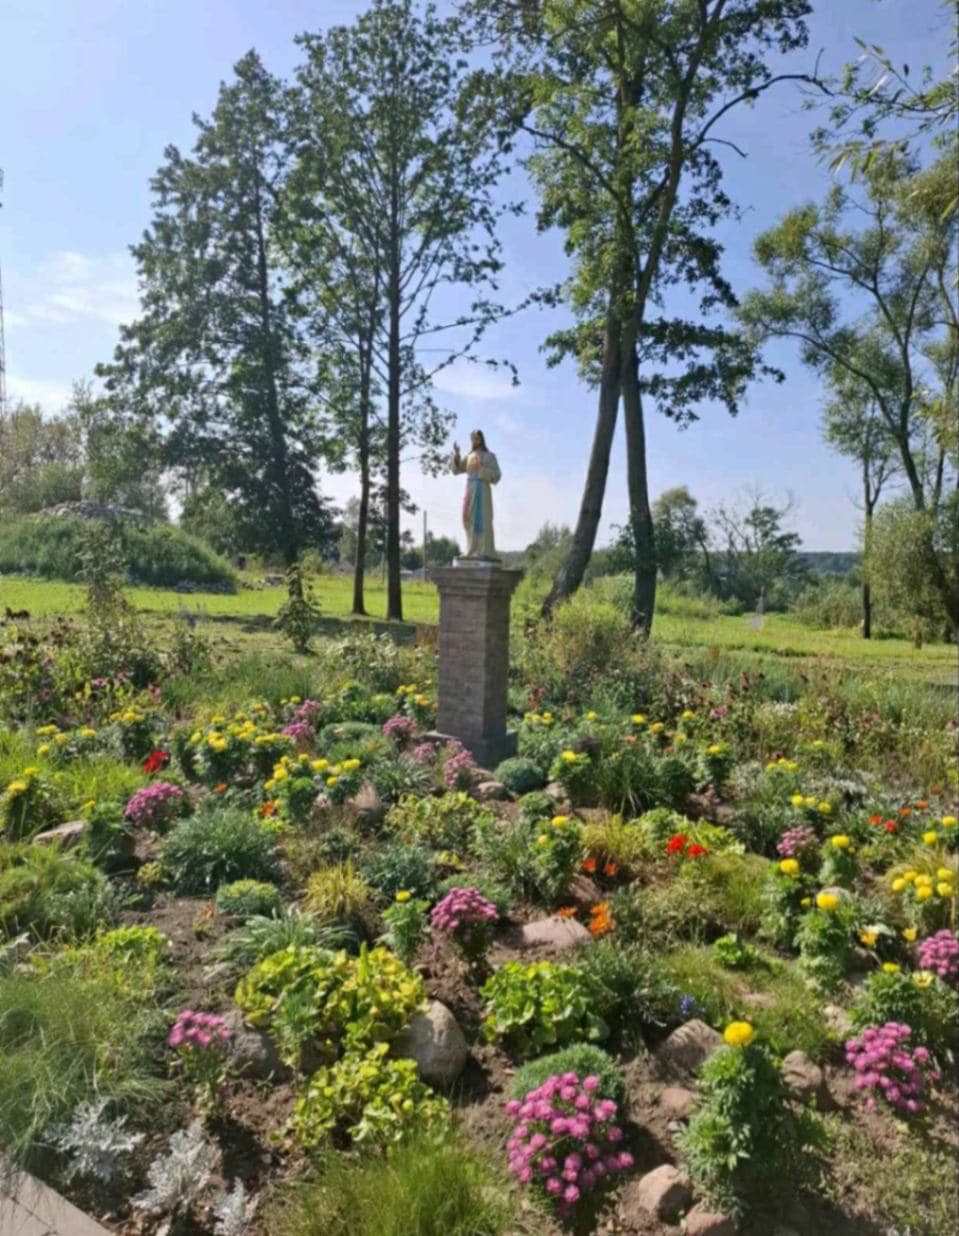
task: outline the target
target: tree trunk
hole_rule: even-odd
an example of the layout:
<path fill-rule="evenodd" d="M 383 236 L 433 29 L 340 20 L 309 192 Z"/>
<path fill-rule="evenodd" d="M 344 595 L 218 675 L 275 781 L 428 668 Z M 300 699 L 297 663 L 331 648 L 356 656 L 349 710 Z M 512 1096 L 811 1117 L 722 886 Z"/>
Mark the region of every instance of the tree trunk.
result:
<path fill-rule="evenodd" d="M 647 639 L 651 631 L 655 604 L 657 570 L 656 566 L 654 528 L 649 498 L 645 434 L 635 344 L 631 327 L 626 328 L 623 341 L 622 394 L 627 446 L 627 475 L 631 522 L 635 549 L 633 623 L 640 633 Z"/>
<path fill-rule="evenodd" d="M 868 579 L 870 550 L 872 535 L 873 512 L 878 495 L 874 495 L 872 491 L 870 472 L 870 461 L 867 455 L 863 460 L 864 522 L 863 535 L 863 550 L 861 596 L 862 617 L 861 622 L 862 638 L 867 640 L 872 638 L 872 603 L 871 586 Z"/>
<path fill-rule="evenodd" d="M 607 313 L 597 419 L 578 520 L 567 556 L 557 572 L 542 608 L 542 614 L 547 618 L 556 605 L 570 596 L 580 586 L 594 546 L 603 503 L 618 409 L 620 390 L 620 343 L 618 326 L 611 303 Z"/>
<path fill-rule="evenodd" d="M 402 621 L 402 609 L 400 547 L 400 395 L 401 388 L 400 325 L 400 254 L 398 190 L 394 182 L 391 201 L 390 242 L 391 246 L 388 288 L 389 331 L 388 338 L 388 406 L 386 448 L 386 516 L 387 620 Z"/>
<path fill-rule="evenodd" d="M 360 483 L 361 487 L 357 522 L 356 557 L 354 571 L 352 612 L 357 615 L 366 616 L 364 592 L 365 568 L 371 482 L 369 460 L 368 427 L 365 423 L 362 429 L 359 453 Z"/>

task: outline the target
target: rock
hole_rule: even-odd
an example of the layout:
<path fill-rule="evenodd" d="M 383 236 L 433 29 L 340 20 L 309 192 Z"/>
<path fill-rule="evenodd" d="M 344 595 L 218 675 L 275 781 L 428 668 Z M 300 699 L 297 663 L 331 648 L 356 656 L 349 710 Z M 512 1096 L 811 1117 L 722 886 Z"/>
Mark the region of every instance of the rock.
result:
<path fill-rule="evenodd" d="M 414 1059 L 422 1080 L 431 1085 L 445 1087 L 455 1082 L 464 1069 L 469 1052 L 463 1032 L 450 1010 L 439 1001 L 433 1000 L 425 1013 L 415 1015 L 410 1024 L 396 1041 L 394 1049 L 397 1055 Z"/>
<path fill-rule="evenodd" d="M 560 782 L 551 782 L 545 786 L 544 792 L 557 803 L 563 802 L 567 802 L 567 792 Z"/>
<path fill-rule="evenodd" d="M 793 1096 L 804 1104 L 812 1102 L 823 1111 L 831 1105 L 831 1098 L 821 1068 L 800 1050 L 794 1050 L 783 1059 L 782 1066 L 783 1079 Z"/>
<path fill-rule="evenodd" d="M 588 910 L 594 905 L 605 900 L 606 896 L 594 880 L 584 873 L 578 873 L 572 879 L 566 889 L 565 896 L 570 902 L 580 908 Z"/>
<path fill-rule="evenodd" d="M 651 1215 L 670 1223 L 675 1222 L 683 1211 L 692 1204 L 693 1196 L 690 1180 L 675 1167 L 667 1163 L 645 1174 L 630 1190 L 629 1200 Z"/>
<path fill-rule="evenodd" d="M 851 1018 L 845 1010 L 835 1004 L 828 1004 L 823 1007 L 823 1014 L 827 1022 L 841 1040 L 849 1037 L 853 1029 Z"/>
<path fill-rule="evenodd" d="M 549 917 L 524 924 L 519 930 L 517 944 L 519 948 L 546 948 L 558 951 L 563 951 L 591 939 L 589 931 L 575 919 L 556 916 Z"/>
<path fill-rule="evenodd" d="M 52 829 L 41 832 L 35 835 L 33 839 L 33 844 L 40 845 L 53 843 L 58 844 L 66 848 L 76 845 L 80 840 L 86 829 L 86 820 L 74 820 L 62 824 Z"/>
<path fill-rule="evenodd" d="M 493 779 L 480 781 L 472 790 L 472 796 L 479 802 L 501 801 L 509 799 L 510 795 L 506 786 L 500 781 Z"/>
<path fill-rule="evenodd" d="M 686 1216 L 685 1227 L 686 1236 L 736 1236 L 736 1225 L 733 1219 L 720 1213 L 710 1211 L 700 1204 L 692 1209 Z"/>
<path fill-rule="evenodd" d="M 659 1099 L 659 1106 L 671 1120 L 680 1121 L 686 1119 L 697 1097 L 694 1091 L 681 1087 L 667 1087 L 662 1092 Z"/>
<path fill-rule="evenodd" d="M 246 1025 L 239 1009 L 231 1009 L 224 1017 L 224 1021 L 232 1036 L 230 1057 L 232 1067 L 237 1073 L 250 1078 L 262 1080 L 284 1076 L 289 1072 L 280 1059 L 272 1039 L 265 1033 Z"/>
<path fill-rule="evenodd" d="M 364 781 L 354 796 L 347 800 L 347 806 L 352 809 L 358 822 L 362 824 L 373 826 L 377 825 L 385 818 L 386 808 L 376 788 L 370 782 Z"/>
<path fill-rule="evenodd" d="M 723 1038 L 718 1032 L 698 1019 L 692 1019 L 672 1032 L 659 1049 L 658 1058 L 667 1069 L 694 1074 L 698 1069 L 723 1043 Z"/>

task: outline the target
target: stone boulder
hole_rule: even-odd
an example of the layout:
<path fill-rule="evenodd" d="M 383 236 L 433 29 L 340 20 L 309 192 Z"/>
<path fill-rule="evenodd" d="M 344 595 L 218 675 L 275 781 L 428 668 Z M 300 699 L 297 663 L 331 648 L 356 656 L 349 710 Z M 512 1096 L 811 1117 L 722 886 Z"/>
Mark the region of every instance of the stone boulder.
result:
<path fill-rule="evenodd" d="M 240 1075 L 257 1080 L 285 1077 L 289 1072 L 279 1057 L 275 1044 L 268 1034 L 245 1025 L 240 1009 L 231 1009 L 224 1017 L 224 1022 L 231 1035 L 231 1068 Z"/>
<path fill-rule="evenodd" d="M 472 790 L 472 796 L 480 802 L 504 801 L 511 797 L 505 784 L 495 779 L 486 779 L 475 785 Z"/>
<path fill-rule="evenodd" d="M 694 1091 L 681 1087 L 667 1087 L 662 1092 L 659 1098 L 659 1105 L 664 1114 L 671 1120 L 683 1121 L 687 1118 L 696 1100 L 697 1096 Z"/>
<path fill-rule="evenodd" d="M 660 1063 L 667 1071 L 693 1074 L 723 1043 L 722 1035 L 699 1019 L 693 1019 L 674 1030 L 660 1047 L 657 1054 Z"/>
<path fill-rule="evenodd" d="M 75 820 L 66 822 L 54 828 L 36 834 L 33 838 L 33 845 L 58 844 L 65 848 L 71 847 L 79 843 L 86 829 L 86 820 Z"/>
<path fill-rule="evenodd" d="M 822 1069 L 801 1050 L 794 1050 L 783 1059 L 782 1066 L 783 1079 L 794 1098 L 805 1104 L 812 1103 L 821 1110 L 827 1110 L 832 1104 L 832 1099 L 825 1081 Z"/>
<path fill-rule="evenodd" d="M 690 1179 L 672 1165 L 665 1164 L 647 1173 L 631 1185 L 627 1203 L 630 1207 L 634 1204 L 647 1213 L 668 1223 L 674 1223 L 692 1203 L 693 1195 Z"/>
<path fill-rule="evenodd" d="M 358 823 L 372 827 L 381 823 L 386 813 L 386 808 L 376 788 L 369 781 L 363 781 L 356 794 L 347 800 L 347 806 L 353 813 Z"/>
<path fill-rule="evenodd" d="M 564 951 L 591 939 L 590 931 L 575 919 L 561 917 L 556 915 L 524 924 L 516 934 L 516 946 L 521 949 L 536 948 L 552 951 Z"/>
<path fill-rule="evenodd" d="M 565 898 L 581 909 L 587 910 L 606 899 L 605 895 L 599 885 L 585 873 L 577 873 L 570 881 L 565 892 Z"/>
<path fill-rule="evenodd" d="M 395 1042 L 394 1051 L 399 1056 L 414 1059 L 423 1082 L 438 1087 L 448 1087 L 458 1079 L 465 1067 L 469 1052 L 468 1045 L 461 1029 L 454 1016 L 446 1006 L 433 999 L 425 1012 L 417 1014 Z"/>
<path fill-rule="evenodd" d="M 708 1210 L 703 1204 L 699 1204 L 686 1215 L 685 1226 L 686 1236 L 736 1236 L 737 1227 L 733 1219 L 720 1213 Z"/>

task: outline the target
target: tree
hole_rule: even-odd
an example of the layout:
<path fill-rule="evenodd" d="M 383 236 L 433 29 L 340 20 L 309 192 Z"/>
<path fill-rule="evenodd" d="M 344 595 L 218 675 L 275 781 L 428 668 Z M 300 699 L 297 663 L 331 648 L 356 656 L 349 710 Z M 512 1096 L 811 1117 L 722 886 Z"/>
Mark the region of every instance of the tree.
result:
<path fill-rule="evenodd" d="M 76 416 L 82 437 L 84 458 L 84 495 L 96 501 L 143 513 L 146 517 L 164 520 L 168 518 L 166 489 L 162 468 L 162 446 L 152 426 L 136 416 L 126 415 L 118 402 L 95 394 L 91 382 L 74 383 L 69 409 Z"/>
<path fill-rule="evenodd" d="M 898 499 L 887 504 L 876 513 L 867 556 L 864 564 L 878 598 L 896 618 L 903 622 L 917 647 L 943 633 L 943 614 L 941 596 L 935 584 L 934 562 L 943 558 L 955 562 L 959 553 L 959 505 L 953 492 L 934 523 L 928 510 L 916 511 L 907 500 Z"/>
<path fill-rule="evenodd" d="M 506 312 L 492 297 L 501 265 L 495 222 L 512 205 L 495 201 L 492 192 L 505 167 L 495 130 L 484 113 L 460 105 L 466 66 L 461 22 L 456 17 L 440 20 L 430 4 L 417 14 L 411 0 L 378 0 L 352 25 L 300 38 L 308 59 L 298 75 L 301 105 L 301 155 L 316 186 L 324 251 L 334 251 L 345 272 L 358 263 L 365 300 L 343 334 L 366 353 L 356 356 L 361 389 L 352 424 L 362 474 L 368 462 L 365 444 L 373 389 L 383 390 L 386 403 L 384 445 L 387 498 L 387 618 L 402 619 L 400 573 L 401 451 L 418 414 L 431 447 L 443 440 L 446 428 L 428 394 L 434 374 L 460 357 L 471 357 L 486 328 Z"/>
<path fill-rule="evenodd" d="M 79 500 L 82 496 L 83 470 L 83 446 L 81 429 L 76 417 L 68 414 L 45 419 L 39 406 L 31 406 L 21 401 L 0 414 L 0 514 L 27 514 L 63 502 Z"/>
<path fill-rule="evenodd" d="M 579 586 L 595 541 L 621 392 L 626 426 L 630 521 L 635 545 L 634 621 L 645 633 L 650 630 L 655 600 L 656 565 L 645 450 L 644 399 L 680 424 L 692 421 L 697 403 L 715 398 L 734 414 L 747 382 L 762 367 L 741 333 L 713 319 L 715 309 L 735 305 L 734 293 L 719 271 L 722 250 L 711 231 L 732 209 L 711 143 L 722 142 L 716 126 L 733 107 L 756 98 L 776 82 L 801 74 L 773 74 L 764 61 L 766 51 L 787 52 L 805 45 L 807 0 L 654 0 L 640 5 L 631 0 L 545 0 L 535 7 L 520 0 L 474 0 L 482 27 L 497 34 L 510 57 L 506 69 L 486 74 L 488 95 L 501 98 L 513 125 L 533 141 L 530 166 L 540 191 L 539 226 L 562 226 L 574 270 L 564 293 L 578 321 L 574 328 L 551 336 L 552 360 L 573 355 L 587 381 L 599 388 L 599 408 L 580 513 L 568 556 L 546 600 L 546 611 Z M 661 316 L 666 290 L 679 283 L 700 297 L 694 319 Z"/>
<path fill-rule="evenodd" d="M 155 202 L 153 222 L 133 251 L 139 274 L 144 314 L 124 329 L 113 362 L 98 369 L 116 403 L 155 427 L 163 443 L 164 465 L 183 470 L 224 494 L 239 526 L 241 543 L 293 564 L 302 548 L 321 541 L 329 529 L 329 512 L 318 494 L 313 476 L 327 445 L 316 397 L 319 373 L 275 245 L 274 226 L 281 210 L 289 152 L 283 134 L 281 89 L 252 51 L 236 65 L 234 82 L 222 86 L 211 120 L 194 119 L 199 133 L 190 158 L 171 145 L 152 183 Z"/>
<path fill-rule="evenodd" d="M 790 504 L 779 508 L 773 506 L 757 494 L 745 510 L 722 504 L 711 515 L 717 552 L 718 595 L 723 599 L 734 599 L 752 609 L 762 600 L 769 608 L 784 608 L 791 594 L 795 592 L 805 577 L 805 569 L 798 552 L 802 540 L 797 534 L 783 529 L 783 522 L 790 510 Z"/>
<path fill-rule="evenodd" d="M 834 376 L 832 398 L 827 402 L 824 412 L 824 429 L 826 439 L 838 453 L 855 460 L 860 467 L 863 520 L 863 558 L 869 561 L 874 513 L 887 482 L 895 476 L 897 466 L 895 445 L 882 419 L 871 391 L 854 376 L 841 369 Z M 861 580 L 862 634 L 864 639 L 870 639 L 872 634 L 872 589 L 868 571 L 863 571 Z"/>
<path fill-rule="evenodd" d="M 943 208 L 954 188 L 954 161 L 946 154 L 922 171 L 911 161 L 889 152 L 864 171 L 862 196 L 835 185 L 822 206 L 809 204 L 791 210 L 778 225 L 756 239 L 755 257 L 770 277 L 770 286 L 745 297 L 740 316 L 758 342 L 775 336 L 798 340 L 802 361 L 833 382 L 852 383 L 871 399 L 895 452 L 915 510 L 928 515 L 929 527 L 938 525 L 940 508 L 957 475 L 956 413 L 959 372 L 959 303 L 951 264 L 959 229 L 959 214 Z M 959 609 L 954 564 L 935 552 L 928 560 L 932 580 L 953 630 L 959 630 Z"/>

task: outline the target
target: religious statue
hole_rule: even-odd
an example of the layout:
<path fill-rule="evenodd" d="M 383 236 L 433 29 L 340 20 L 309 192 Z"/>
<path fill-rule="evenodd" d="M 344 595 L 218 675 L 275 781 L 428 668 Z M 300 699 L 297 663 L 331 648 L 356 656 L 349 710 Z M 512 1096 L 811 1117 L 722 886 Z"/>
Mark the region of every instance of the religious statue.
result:
<path fill-rule="evenodd" d="M 463 506 L 463 524 L 467 539 L 466 558 L 497 562 L 494 544 L 491 486 L 499 482 L 501 474 L 495 455 L 488 450 L 482 431 L 474 430 L 470 437 L 471 450 L 464 460 L 460 454 L 459 447 L 455 444 L 452 460 L 453 474 L 467 473 L 467 483 Z"/>

